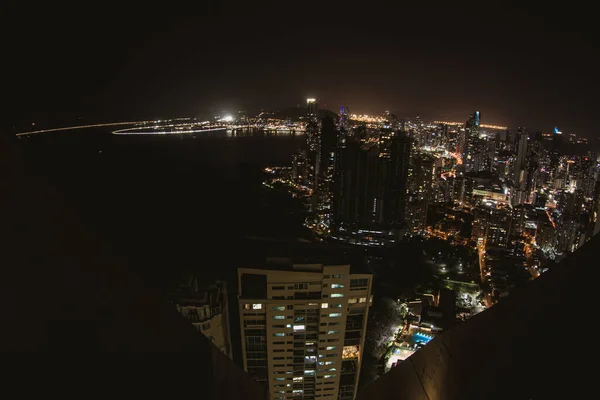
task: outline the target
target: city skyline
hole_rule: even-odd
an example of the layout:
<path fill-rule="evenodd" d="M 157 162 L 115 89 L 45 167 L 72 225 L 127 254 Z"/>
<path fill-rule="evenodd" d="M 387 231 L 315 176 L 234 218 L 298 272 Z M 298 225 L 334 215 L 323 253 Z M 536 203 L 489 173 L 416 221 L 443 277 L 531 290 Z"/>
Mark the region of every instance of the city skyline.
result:
<path fill-rule="evenodd" d="M 461 121 L 474 110 L 481 110 L 486 122 L 546 131 L 556 126 L 592 140 L 596 139 L 594 114 L 598 101 L 593 90 L 599 80 L 593 68 L 597 61 L 585 16 L 567 10 L 499 9 L 489 15 L 468 7 L 447 9 L 400 8 L 387 10 L 366 10 L 360 19 L 331 6 L 292 14 L 278 7 L 230 5 L 208 7 L 203 16 L 172 18 L 92 18 L 86 21 L 31 19 L 19 43 L 9 43 L 9 52 L 14 54 L 8 73 L 17 78 L 10 81 L 6 93 L 11 99 L 8 112 L 16 121 L 75 119 L 129 120 L 133 116 L 162 116 L 193 115 L 225 109 L 246 109 L 275 108 L 299 104 L 298 99 L 318 96 L 324 108 L 335 110 L 341 105 L 367 114 L 389 109 L 405 116 L 420 115 L 424 118 Z"/>
<path fill-rule="evenodd" d="M 349 3 L 231 2 L 204 2 L 198 15 L 188 6 L 180 16 L 146 15 L 140 7 L 133 16 L 109 7 L 78 13 L 55 4 L 24 8 L 11 3 L 0 32 L 6 40 L 4 99 L 0 141 L 4 238 L 2 296 L 4 351 L 44 351 L 55 367 L 16 369 L 22 377 L 62 382 L 69 376 L 82 385 L 58 384 L 61 396 L 98 387 L 125 394 L 163 383 L 171 397 L 259 400 L 302 400 L 555 398 L 560 388 L 570 395 L 581 388 L 590 352 L 569 336 L 559 321 L 586 322 L 597 303 L 592 286 L 600 241 L 600 133 L 597 128 L 600 52 L 596 51 L 593 13 L 573 5 L 508 7 L 481 3 L 435 7 Z M 144 353 L 176 356 L 152 365 Z M 559 343 L 570 346 L 558 363 L 555 349 Z M 112 367 L 102 366 L 103 352 L 111 352 Z M 74 362 L 55 364 L 57 352 Z"/>

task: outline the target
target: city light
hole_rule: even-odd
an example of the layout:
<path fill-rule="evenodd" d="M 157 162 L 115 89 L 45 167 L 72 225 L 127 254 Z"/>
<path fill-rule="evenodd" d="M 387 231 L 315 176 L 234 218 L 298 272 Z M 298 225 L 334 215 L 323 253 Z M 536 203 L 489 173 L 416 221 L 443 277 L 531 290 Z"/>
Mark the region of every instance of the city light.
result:
<path fill-rule="evenodd" d="M 93 128 L 107 127 L 125 125 L 132 125 L 147 124 L 155 122 L 153 121 L 136 121 L 132 122 L 116 122 L 96 124 L 82 125 L 66 127 L 48 129 L 33 131 L 18 133 L 16 135 L 17 137 L 36 134 L 65 131 L 82 129 Z"/>

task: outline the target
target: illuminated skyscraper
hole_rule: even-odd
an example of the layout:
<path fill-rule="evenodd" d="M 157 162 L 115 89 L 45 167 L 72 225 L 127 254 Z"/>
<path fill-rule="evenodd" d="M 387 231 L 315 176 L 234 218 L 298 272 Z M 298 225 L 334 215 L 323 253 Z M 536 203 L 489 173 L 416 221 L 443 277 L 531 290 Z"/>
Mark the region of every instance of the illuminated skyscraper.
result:
<path fill-rule="evenodd" d="M 423 155 L 411 158 L 410 162 L 408 182 L 408 191 L 407 196 L 408 200 L 406 208 L 406 216 L 409 232 L 421 234 L 425 229 L 427 215 L 428 205 L 432 200 L 432 190 L 433 178 L 434 160 L 431 156 Z"/>
<path fill-rule="evenodd" d="M 344 106 L 340 106 L 340 110 L 339 129 L 342 129 L 349 133 L 350 128 L 349 121 L 349 111 L 348 107 Z"/>
<path fill-rule="evenodd" d="M 519 127 L 517 135 L 516 158 L 514 165 L 514 175 L 513 181 L 514 183 L 513 198 L 512 205 L 522 204 L 528 200 L 528 195 L 526 191 L 528 179 L 527 160 L 528 135 L 524 128 Z"/>
<path fill-rule="evenodd" d="M 587 241 L 593 236 L 600 232 L 600 181 L 596 181 L 595 186 L 594 195 L 590 212 L 587 232 L 586 239 Z"/>
<path fill-rule="evenodd" d="M 312 98 L 308 98 L 307 101 L 307 116 L 309 120 L 313 120 L 316 121 L 318 117 L 319 105 L 316 99 Z"/>
<path fill-rule="evenodd" d="M 476 149 L 476 145 L 479 137 L 479 133 L 480 121 L 481 116 L 479 111 L 475 111 L 471 116 L 465 123 L 464 138 L 463 144 L 461 143 L 463 148 L 462 161 L 466 168 L 467 172 L 472 171 L 474 167 L 474 158 Z"/>
<path fill-rule="evenodd" d="M 319 106 L 317 100 L 313 98 L 307 98 L 306 135 L 308 150 L 308 157 L 310 161 L 309 168 L 311 186 L 315 189 L 317 189 L 319 180 L 321 157 L 321 149 L 320 130 L 318 116 Z"/>
<path fill-rule="evenodd" d="M 258 380 L 266 383 L 269 387 L 272 400 L 325 398 L 345 400 L 351 400 L 355 397 L 359 379 L 369 308 L 371 304 L 371 290 L 372 274 L 351 274 L 349 265 L 293 264 L 288 260 L 273 260 L 266 269 L 238 269 L 240 318 L 243 360 L 244 368 Z"/>
<path fill-rule="evenodd" d="M 515 176 L 514 180 L 515 184 L 520 188 L 524 189 L 524 186 L 526 179 L 525 175 L 527 171 L 527 159 L 528 135 L 524 128 L 518 128 L 517 138 L 517 142 L 516 161 L 514 165 L 515 172 Z"/>
<path fill-rule="evenodd" d="M 337 134 L 334 120 L 330 115 L 326 115 L 321 121 L 320 142 L 320 170 L 322 182 L 328 187 L 323 190 L 329 190 L 329 185 L 333 178 L 333 174 L 337 141 Z"/>

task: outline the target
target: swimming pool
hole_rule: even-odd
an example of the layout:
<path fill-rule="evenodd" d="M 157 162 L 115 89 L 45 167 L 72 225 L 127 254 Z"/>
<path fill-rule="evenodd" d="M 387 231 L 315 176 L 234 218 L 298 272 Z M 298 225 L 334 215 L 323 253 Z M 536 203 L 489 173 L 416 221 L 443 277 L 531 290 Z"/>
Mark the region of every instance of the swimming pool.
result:
<path fill-rule="evenodd" d="M 413 336 L 413 340 L 418 343 L 422 343 L 426 344 L 427 343 L 434 338 L 431 336 L 420 333 L 415 333 Z"/>

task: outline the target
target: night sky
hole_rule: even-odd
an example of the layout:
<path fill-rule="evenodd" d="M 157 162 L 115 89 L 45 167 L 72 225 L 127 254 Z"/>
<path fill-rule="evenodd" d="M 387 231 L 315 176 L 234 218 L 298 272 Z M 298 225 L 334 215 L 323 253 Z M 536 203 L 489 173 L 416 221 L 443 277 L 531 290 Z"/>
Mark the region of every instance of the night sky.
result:
<path fill-rule="evenodd" d="M 8 112 L 2 113 L 11 125 L 31 120 L 43 125 L 81 117 L 89 121 L 107 121 L 143 117 L 193 116 L 221 111 L 274 109 L 303 103 L 306 97 L 316 97 L 331 110 L 347 104 L 352 112 L 378 112 L 389 109 L 401 116 L 464 121 L 473 110 L 482 112 L 482 122 L 550 131 L 556 124 L 564 133 L 573 132 L 597 141 L 599 52 L 594 33 L 594 13 L 581 8 L 561 9 L 483 9 L 483 5 L 442 9 L 383 7 L 367 1 L 360 6 L 338 1 L 334 6 L 323 6 L 316 2 L 296 2 L 275 6 L 226 2 L 198 5 L 204 14 L 189 12 L 184 16 L 115 16 L 120 10 L 42 10 L 34 17 L 25 9 L 15 10 L 2 27 L 5 78 L 4 99 L 9 99 Z"/>

